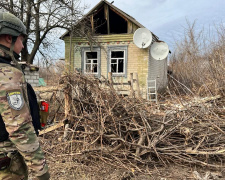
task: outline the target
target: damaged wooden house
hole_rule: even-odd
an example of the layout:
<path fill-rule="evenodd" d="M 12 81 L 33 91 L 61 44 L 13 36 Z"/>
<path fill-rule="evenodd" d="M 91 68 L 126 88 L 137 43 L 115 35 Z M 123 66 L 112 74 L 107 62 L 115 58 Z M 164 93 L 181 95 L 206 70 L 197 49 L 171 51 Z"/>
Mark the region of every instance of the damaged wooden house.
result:
<path fill-rule="evenodd" d="M 156 94 L 157 91 L 166 87 L 167 85 L 167 56 L 163 59 L 157 60 L 153 58 L 150 51 L 151 47 L 154 42 L 162 43 L 155 34 L 151 33 L 151 42 L 149 46 L 145 48 L 138 47 L 133 40 L 135 32 L 140 28 L 144 29 L 144 26 L 135 20 L 135 19 L 112 4 L 105 0 L 101 0 L 98 4 L 87 13 L 73 28 L 75 33 L 66 32 L 60 37 L 65 43 L 65 61 L 73 71 L 75 69 L 84 74 L 92 75 L 100 79 L 104 76 L 106 78 L 111 78 L 116 85 L 115 87 L 118 91 L 118 93 L 124 94 L 128 93 L 129 88 L 126 84 L 132 85 L 133 90 L 144 98 L 149 98 L 149 94 Z"/>

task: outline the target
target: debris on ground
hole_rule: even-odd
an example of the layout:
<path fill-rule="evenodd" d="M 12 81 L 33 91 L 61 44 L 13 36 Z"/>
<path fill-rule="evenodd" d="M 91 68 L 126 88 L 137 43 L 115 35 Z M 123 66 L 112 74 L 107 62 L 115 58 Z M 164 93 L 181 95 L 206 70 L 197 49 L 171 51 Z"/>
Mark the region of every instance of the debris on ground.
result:
<path fill-rule="evenodd" d="M 169 98 L 165 101 L 158 104 L 152 103 L 147 100 L 120 96 L 116 92 L 110 84 L 104 83 L 97 79 L 83 76 L 77 73 L 72 76 L 64 76 L 61 82 L 64 85 L 58 90 L 53 90 L 50 96 L 50 100 L 53 105 L 51 119 L 55 123 L 61 123 L 55 129 L 40 133 L 42 146 L 48 158 L 52 173 L 56 179 L 75 179 L 130 179 L 134 178 L 138 179 L 137 174 L 144 175 L 150 179 L 154 179 L 154 174 L 158 173 L 158 177 L 169 179 L 173 179 L 173 175 L 164 176 L 160 169 L 173 165 L 182 169 L 193 167 L 190 172 L 184 175 L 194 179 L 222 179 L 225 175 L 224 169 L 225 153 L 225 99 L 223 95 L 218 95 L 210 97 L 198 98 L 186 98 L 184 101 L 178 98 Z M 110 177 L 109 171 L 120 172 L 118 177 Z M 208 170 L 200 173 L 199 168 Z M 67 129 L 62 128 L 68 123 Z"/>

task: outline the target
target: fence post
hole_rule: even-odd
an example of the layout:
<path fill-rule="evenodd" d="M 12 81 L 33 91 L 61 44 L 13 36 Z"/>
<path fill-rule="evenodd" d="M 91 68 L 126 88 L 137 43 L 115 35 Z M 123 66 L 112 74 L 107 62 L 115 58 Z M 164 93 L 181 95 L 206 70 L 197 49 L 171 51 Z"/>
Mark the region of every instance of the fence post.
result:
<path fill-rule="evenodd" d="M 137 93 L 138 97 L 141 97 L 140 89 L 139 82 L 138 73 L 135 73 L 135 77 L 137 86 Z"/>
<path fill-rule="evenodd" d="M 133 99 L 134 95 L 133 84 L 133 73 L 130 73 L 130 95 Z"/>
<path fill-rule="evenodd" d="M 108 72 L 108 79 L 110 84 L 112 85 L 112 72 Z"/>
<path fill-rule="evenodd" d="M 70 85 L 70 80 L 69 78 L 71 77 L 68 77 L 67 82 L 65 82 L 66 86 L 64 90 L 65 94 L 65 113 L 64 128 L 64 133 L 63 137 L 65 141 L 66 140 L 68 135 L 68 132 L 69 124 L 71 121 L 71 116 L 70 118 L 71 112 L 72 96 L 72 89 Z"/>

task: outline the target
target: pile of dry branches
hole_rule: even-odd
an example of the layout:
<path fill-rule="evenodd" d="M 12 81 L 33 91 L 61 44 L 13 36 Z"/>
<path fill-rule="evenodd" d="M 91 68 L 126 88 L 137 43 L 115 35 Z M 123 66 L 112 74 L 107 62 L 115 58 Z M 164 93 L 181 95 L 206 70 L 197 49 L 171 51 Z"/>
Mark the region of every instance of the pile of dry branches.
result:
<path fill-rule="evenodd" d="M 196 99 L 190 103 L 188 98 L 186 101 L 176 98 L 165 101 L 157 105 L 142 99 L 135 99 L 118 95 L 109 82 L 103 84 L 97 79 L 83 76 L 76 73 L 69 76 L 65 76 L 62 80 L 64 87 L 63 91 L 67 93 L 70 101 L 66 111 L 70 126 L 67 130 L 66 136 L 63 140 L 63 129 L 46 134 L 44 137 L 48 141 L 43 141 L 46 153 L 55 157 L 60 157 L 63 162 L 66 157 L 70 157 L 72 161 L 81 163 L 86 165 L 95 164 L 97 159 L 113 166 L 141 172 L 146 172 L 148 166 L 158 166 L 165 165 L 172 162 L 187 165 L 193 164 L 217 168 L 222 168 L 225 157 L 225 102 L 224 97 L 218 96 L 212 98 Z M 54 93 L 54 100 L 58 103 L 60 108 L 55 108 L 56 113 L 65 112 L 64 99 L 60 93 Z"/>

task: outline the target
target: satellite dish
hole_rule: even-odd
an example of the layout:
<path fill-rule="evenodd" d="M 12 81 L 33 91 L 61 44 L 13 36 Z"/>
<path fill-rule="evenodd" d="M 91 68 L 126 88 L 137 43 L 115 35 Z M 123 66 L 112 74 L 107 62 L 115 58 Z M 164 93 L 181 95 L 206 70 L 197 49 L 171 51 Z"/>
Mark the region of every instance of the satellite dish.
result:
<path fill-rule="evenodd" d="M 148 29 L 144 28 L 140 28 L 136 30 L 134 34 L 133 39 L 135 45 L 140 48 L 147 48 L 149 45 L 150 47 L 150 45 L 152 41 L 152 34 Z"/>
<path fill-rule="evenodd" d="M 162 60 L 166 58 L 167 57 L 169 52 L 169 48 L 167 44 L 168 43 L 166 43 L 162 41 L 158 42 L 154 42 L 151 47 L 150 50 L 151 55 L 154 59 L 158 60 Z"/>

